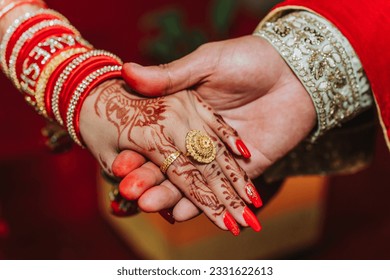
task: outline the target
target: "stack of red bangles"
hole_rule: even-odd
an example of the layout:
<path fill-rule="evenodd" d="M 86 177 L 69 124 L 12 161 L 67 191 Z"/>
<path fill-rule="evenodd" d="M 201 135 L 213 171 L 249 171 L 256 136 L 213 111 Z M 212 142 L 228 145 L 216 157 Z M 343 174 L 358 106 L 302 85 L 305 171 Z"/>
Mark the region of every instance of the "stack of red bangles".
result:
<path fill-rule="evenodd" d="M 56 12 L 48 9 L 42 9 L 35 12 L 25 14 L 13 22 L 4 35 L 0 47 L 0 56 L 2 69 L 24 96 L 27 102 L 31 105 L 42 115 L 51 120 L 55 120 L 61 125 L 65 127 L 72 138 L 76 143 L 82 146 L 82 142 L 79 129 L 79 120 L 80 112 L 83 102 L 93 88 L 108 79 L 121 77 L 121 60 L 116 56 L 108 52 L 100 50 L 95 50 L 63 16 Z M 23 4 L 36 4 L 44 7 L 43 1 L 25 0 L 27 1 L 12 2 L 15 6 Z M 7 12 L 3 6 L 0 10 L 0 18 Z M 12 6 L 8 6 L 8 12 Z"/>

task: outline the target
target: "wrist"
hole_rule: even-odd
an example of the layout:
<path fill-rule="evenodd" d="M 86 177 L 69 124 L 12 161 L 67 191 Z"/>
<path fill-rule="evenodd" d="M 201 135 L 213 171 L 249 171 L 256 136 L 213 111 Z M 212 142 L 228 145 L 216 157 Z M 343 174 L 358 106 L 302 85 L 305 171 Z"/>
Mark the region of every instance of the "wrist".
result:
<path fill-rule="evenodd" d="M 113 92 L 122 90 L 124 83 L 121 79 L 111 79 L 100 84 L 93 89 L 87 97 L 82 105 L 80 113 L 80 134 L 85 144 L 92 152 L 99 143 L 104 143 L 118 150 L 118 144 L 117 129 L 108 119 L 101 117 L 105 115 L 101 108 L 96 105 L 100 96 L 108 97 Z"/>
<path fill-rule="evenodd" d="M 121 76 L 121 60 L 116 56 L 108 52 L 94 49 L 69 22 L 65 17 L 54 11 L 47 9 L 39 9 L 33 12 L 26 5 L 22 5 L 6 16 L 13 20 L 2 40 L 0 47 L 1 61 L 3 71 L 13 82 L 16 88 L 21 91 L 26 101 L 36 109 L 39 114 L 51 120 L 55 120 L 68 131 L 71 137 L 78 145 L 82 146 L 82 140 L 79 129 L 79 120 L 81 108 L 85 99 L 96 86 L 107 80 Z M 18 3 L 36 2 L 34 0 L 22 0 Z M 21 12 L 25 12 L 15 20 L 13 16 Z"/>
<path fill-rule="evenodd" d="M 0 19 L 0 41 L 2 40 L 3 36 L 7 30 L 7 29 L 14 21 L 25 13 L 38 11 L 41 7 L 37 5 L 31 4 L 27 4 L 19 6 L 18 6 L 7 13 L 1 18 Z"/>

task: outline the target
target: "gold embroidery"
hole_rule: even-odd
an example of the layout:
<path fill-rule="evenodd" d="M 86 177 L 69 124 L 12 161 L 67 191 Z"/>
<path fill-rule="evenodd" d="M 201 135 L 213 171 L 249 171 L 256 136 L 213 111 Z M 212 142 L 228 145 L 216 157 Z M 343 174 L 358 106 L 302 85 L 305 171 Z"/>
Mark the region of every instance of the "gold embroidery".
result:
<path fill-rule="evenodd" d="M 281 18 L 272 19 L 253 34 L 263 37 L 273 45 L 289 65 L 305 87 L 311 96 L 317 112 L 318 122 L 317 129 L 309 138 L 313 142 L 326 131 L 355 116 L 372 105 L 372 97 L 370 93 L 369 84 L 364 74 L 361 63 L 346 38 L 331 24 L 317 15 L 303 11 L 288 14 Z"/>

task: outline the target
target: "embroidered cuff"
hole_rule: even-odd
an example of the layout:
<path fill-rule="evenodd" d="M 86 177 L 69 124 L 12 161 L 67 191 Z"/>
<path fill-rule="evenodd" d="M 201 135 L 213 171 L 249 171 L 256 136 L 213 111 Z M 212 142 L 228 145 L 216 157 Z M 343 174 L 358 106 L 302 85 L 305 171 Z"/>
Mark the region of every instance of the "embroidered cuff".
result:
<path fill-rule="evenodd" d="M 348 41 L 335 26 L 323 18 L 312 13 L 304 11 L 296 11 L 279 18 L 274 17 L 255 30 L 254 35 L 261 36 L 274 46 L 300 80 L 312 98 L 317 113 L 318 125 L 314 132 L 308 138 L 313 142 L 326 131 L 342 123 L 371 106 L 373 102 L 369 84 L 359 59 Z"/>

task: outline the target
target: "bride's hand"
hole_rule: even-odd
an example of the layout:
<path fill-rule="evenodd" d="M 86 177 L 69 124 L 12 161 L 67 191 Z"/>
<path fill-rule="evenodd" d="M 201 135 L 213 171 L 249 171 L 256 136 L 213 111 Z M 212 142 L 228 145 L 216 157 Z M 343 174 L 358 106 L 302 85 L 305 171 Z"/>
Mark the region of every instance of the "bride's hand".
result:
<path fill-rule="evenodd" d="M 251 161 L 238 159 L 239 163 L 251 178 L 261 175 L 264 170 L 283 156 L 305 138 L 315 125 L 316 119 L 315 109 L 309 95 L 303 86 L 274 48 L 264 39 L 254 36 L 246 36 L 240 38 L 219 42 L 211 43 L 204 45 L 188 56 L 163 66 L 142 67 L 134 64 L 125 64 L 123 74 L 127 82 L 138 91 L 145 95 L 156 96 L 170 94 L 185 88 L 194 88 L 203 99 L 222 115 L 227 123 L 235 128 L 248 146 L 252 154 Z M 180 194 L 171 189 L 161 187 L 161 178 L 158 178 L 155 189 L 152 184 L 142 186 L 143 193 L 137 192 L 133 186 L 137 184 L 137 179 L 127 180 L 127 188 L 138 194 L 139 198 L 139 205 L 142 210 L 151 212 L 173 207 L 175 220 L 183 221 L 193 217 L 199 212 L 185 199 L 180 200 Z M 128 177 L 133 178 L 132 173 L 140 174 L 144 177 L 154 177 L 153 173 L 149 172 L 151 163 L 136 166 L 127 164 Z M 123 162 L 120 155 L 117 162 Z M 169 181 L 162 184 L 169 185 Z"/>
<path fill-rule="evenodd" d="M 115 80 L 106 83 L 91 93 L 84 103 L 80 118 L 80 130 L 84 141 L 95 157 L 99 159 L 106 172 L 113 174 L 110 168 L 118 152 L 125 150 L 132 150 L 148 158 L 157 166 L 165 165 L 168 178 L 196 206 L 200 209 L 218 226 L 223 229 L 228 229 L 237 234 L 239 230 L 236 221 L 243 226 L 251 226 L 256 230 L 260 230 L 260 225 L 241 197 L 248 203 L 252 203 L 247 194 L 248 188 L 252 185 L 249 178 L 236 162 L 231 154 L 225 147 L 224 143 L 228 145 L 234 153 L 241 154 L 235 143 L 240 140 L 235 131 L 225 124 L 221 117 L 214 112 L 195 92 L 185 91 L 175 95 L 151 99 L 141 97 L 126 89 L 124 81 Z M 134 199 L 134 194 L 126 188 L 120 188 L 121 194 L 128 199 Z M 215 148 L 216 158 L 211 154 Z M 144 177 L 145 184 L 151 184 Z M 166 159 L 172 156 L 172 162 Z M 187 151 L 191 154 L 186 157 Z M 200 154 L 205 151 L 204 157 Z M 208 163 L 199 162 L 204 160 Z M 155 174 L 159 173 L 157 169 Z"/>

